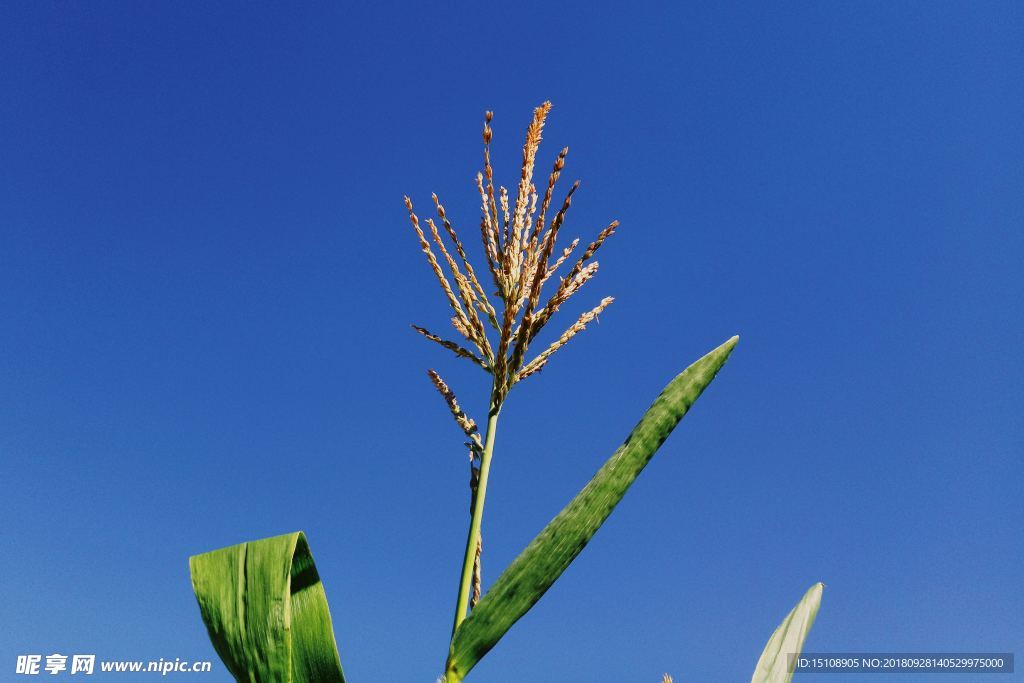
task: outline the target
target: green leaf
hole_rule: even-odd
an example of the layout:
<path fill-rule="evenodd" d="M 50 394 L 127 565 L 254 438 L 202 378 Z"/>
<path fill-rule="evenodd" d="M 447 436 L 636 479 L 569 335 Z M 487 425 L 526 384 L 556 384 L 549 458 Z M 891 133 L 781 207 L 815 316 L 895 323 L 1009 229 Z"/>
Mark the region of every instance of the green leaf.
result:
<path fill-rule="evenodd" d="M 775 631 L 769 640 L 756 666 L 751 683 L 790 683 L 794 673 L 790 666 L 792 656 L 799 655 L 807 635 L 819 610 L 824 584 L 819 582 L 811 587 Z"/>
<path fill-rule="evenodd" d="M 686 369 L 665 388 L 627 438 L 580 493 L 551 521 L 502 574 L 457 630 L 452 641 L 446 669 L 446 683 L 457 683 L 542 596 L 583 549 L 660 446 L 722 367 L 738 340 L 733 337 Z"/>
<path fill-rule="evenodd" d="M 345 683 L 325 594 L 304 534 L 295 533 L 245 543 L 191 557 L 190 564 L 193 587 L 211 640 L 218 654 L 237 681 L 249 683 Z"/>

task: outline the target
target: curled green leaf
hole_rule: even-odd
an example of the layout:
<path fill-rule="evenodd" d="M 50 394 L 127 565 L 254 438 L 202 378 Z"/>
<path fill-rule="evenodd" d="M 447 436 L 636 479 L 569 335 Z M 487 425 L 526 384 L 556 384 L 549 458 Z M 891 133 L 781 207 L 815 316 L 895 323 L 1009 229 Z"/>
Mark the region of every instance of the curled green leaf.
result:
<path fill-rule="evenodd" d="M 193 587 L 211 640 L 218 654 L 237 681 L 248 683 L 345 683 L 325 593 L 304 534 L 295 532 L 241 544 L 190 557 L 190 565 Z"/>

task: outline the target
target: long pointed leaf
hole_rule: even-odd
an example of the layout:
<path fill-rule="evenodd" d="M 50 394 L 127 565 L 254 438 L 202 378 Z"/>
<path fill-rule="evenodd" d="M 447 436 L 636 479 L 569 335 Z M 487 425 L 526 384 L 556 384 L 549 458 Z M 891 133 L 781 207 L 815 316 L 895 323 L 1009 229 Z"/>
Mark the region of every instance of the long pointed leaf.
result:
<path fill-rule="evenodd" d="M 191 557 L 190 564 L 193 587 L 211 640 L 218 654 L 237 681 L 248 683 L 345 683 L 325 594 L 304 534 L 296 532 L 284 535 L 241 544 Z"/>
<path fill-rule="evenodd" d="M 824 584 L 819 582 L 812 586 L 771 636 L 756 666 L 751 683 L 790 683 L 793 676 L 791 657 L 800 654 L 805 640 L 819 610 Z"/>
<path fill-rule="evenodd" d="M 733 337 L 686 369 L 665 388 L 627 438 L 580 493 L 551 521 L 502 574 L 459 628 L 453 638 L 446 668 L 446 683 L 457 683 L 544 594 L 582 550 L 624 495 L 628 488 L 725 362 L 738 340 Z"/>

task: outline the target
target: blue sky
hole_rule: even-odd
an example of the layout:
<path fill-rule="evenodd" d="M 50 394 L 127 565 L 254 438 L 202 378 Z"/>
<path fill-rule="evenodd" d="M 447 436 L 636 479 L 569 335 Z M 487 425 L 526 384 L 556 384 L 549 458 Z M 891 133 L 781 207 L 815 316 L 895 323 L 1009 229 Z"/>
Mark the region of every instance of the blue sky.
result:
<path fill-rule="evenodd" d="M 82 3 L 24 2 L 0 9 L 0 509 L 5 529 L 0 666 L 11 673 L 17 653 L 87 652 L 109 659 L 215 659 L 190 591 L 188 555 L 298 528 L 306 531 L 326 586 L 345 669 L 353 681 L 432 681 L 443 664 L 467 519 L 466 467 L 460 437 L 423 372 L 435 366 L 480 420 L 487 378 L 414 335 L 408 323 L 443 328 L 446 308 L 408 226 L 401 195 L 425 207 L 436 190 L 464 235 L 474 234 L 482 112 L 494 109 L 496 174 L 511 185 L 532 106 L 554 101 L 539 166 L 570 145 L 566 178 L 583 180 L 564 232 L 588 239 L 614 217 L 623 227 L 601 252 L 602 273 L 561 315 L 561 326 L 608 293 L 617 302 L 538 377 L 514 391 L 502 415 L 485 520 L 484 581 L 491 580 L 590 477 L 669 378 L 722 340 L 742 335 L 733 358 L 577 562 L 473 673 L 480 681 L 657 681 L 664 670 L 684 681 L 746 680 L 770 631 L 813 581 L 829 586 L 807 648 L 819 651 L 1024 651 L 1022 487 L 1024 180 L 1024 11 L 1015 3 L 630 4 L 617 8 L 556 3 L 422 8 L 402 4 Z"/>

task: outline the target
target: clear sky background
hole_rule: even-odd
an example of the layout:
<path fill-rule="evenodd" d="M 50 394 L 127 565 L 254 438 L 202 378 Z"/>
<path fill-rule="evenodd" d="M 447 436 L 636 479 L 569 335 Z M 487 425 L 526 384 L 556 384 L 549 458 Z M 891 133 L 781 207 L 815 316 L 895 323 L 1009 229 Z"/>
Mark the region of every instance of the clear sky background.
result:
<path fill-rule="evenodd" d="M 485 520 L 484 580 L 490 582 L 596 470 L 671 376 L 734 333 L 742 336 L 735 355 L 579 559 L 471 675 L 479 681 L 658 681 L 665 670 L 685 681 L 745 681 L 772 630 L 812 582 L 827 583 L 822 611 L 806 647 L 818 651 L 1015 651 L 1023 657 L 1024 256 L 1024 9 L 1011 2 L 564 5 L 560 3 L 446 6 L 311 4 L 15 2 L 0 9 L 0 512 L 3 524 L 0 678 L 12 677 L 17 653 L 94 653 L 104 659 L 215 659 L 190 588 L 188 555 L 301 528 L 307 532 L 329 597 L 344 666 L 352 682 L 433 681 L 443 665 L 468 517 L 467 469 L 460 436 L 423 372 L 437 367 L 480 420 L 488 379 L 410 331 L 409 322 L 443 329 L 447 310 L 406 220 L 403 193 L 425 209 L 436 190 L 474 248 L 482 112 L 495 109 L 494 159 L 499 180 L 513 184 L 532 106 L 555 102 L 538 165 L 547 169 L 560 146 L 571 147 L 565 180 L 583 179 L 563 234 L 588 239 L 615 217 L 623 226 L 601 255 L 602 272 L 559 317 L 560 328 L 609 293 L 617 302 L 539 376 L 514 391 L 502 415 Z"/>

